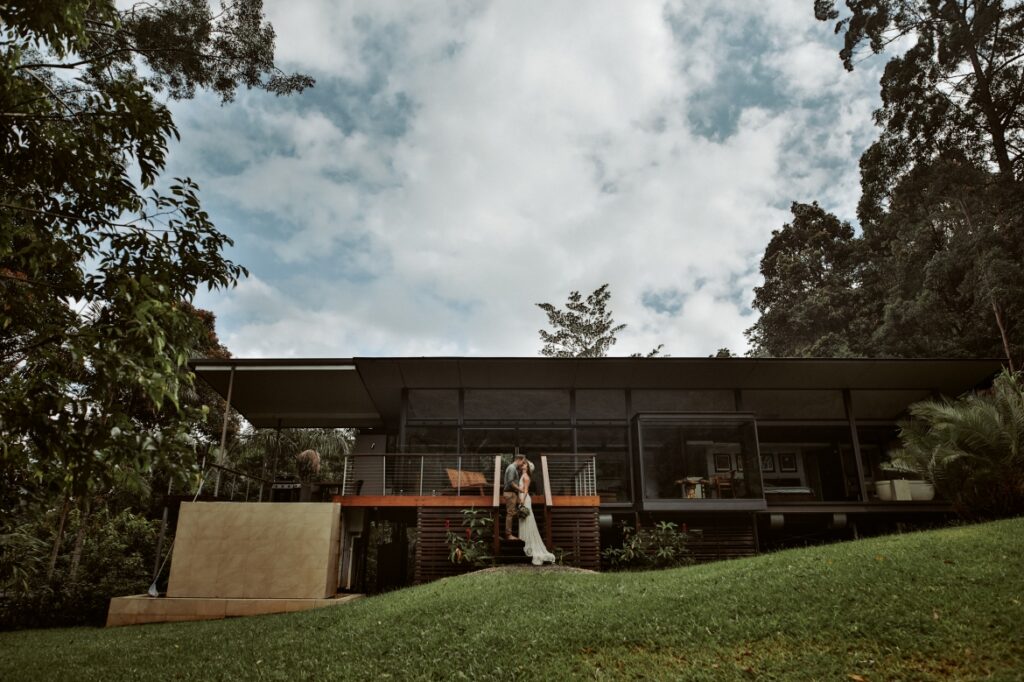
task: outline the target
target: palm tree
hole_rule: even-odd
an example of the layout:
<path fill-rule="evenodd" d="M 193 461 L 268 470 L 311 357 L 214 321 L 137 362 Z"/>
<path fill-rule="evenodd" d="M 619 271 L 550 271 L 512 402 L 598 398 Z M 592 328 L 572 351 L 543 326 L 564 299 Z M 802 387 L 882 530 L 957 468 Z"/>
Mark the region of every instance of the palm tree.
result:
<path fill-rule="evenodd" d="M 960 514 L 970 518 L 994 518 L 1024 514 L 1024 388 L 1019 374 L 1004 370 L 995 380 L 990 390 L 968 395 L 955 401 L 923 401 L 910 406 L 911 419 L 900 423 L 902 448 L 894 453 L 891 469 L 918 473 L 952 501 Z"/>

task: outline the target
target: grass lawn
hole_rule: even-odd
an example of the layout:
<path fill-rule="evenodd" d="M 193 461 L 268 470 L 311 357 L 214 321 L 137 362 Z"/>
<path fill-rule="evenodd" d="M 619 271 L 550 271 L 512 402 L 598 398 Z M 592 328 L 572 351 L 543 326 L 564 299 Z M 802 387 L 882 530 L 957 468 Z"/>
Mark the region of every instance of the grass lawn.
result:
<path fill-rule="evenodd" d="M 376 679 L 487 678 L 545 679 L 611 677 L 708 680 L 757 679 L 879 680 L 1024 679 L 1024 519 L 774 553 L 749 559 L 644 574 L 492 573 L 459 577 L 319 611 L 220 621 L 127 627 L 107 630 L 86 628 L 0 633 L 0 676 L 1 680 L 232 679 Z"/>

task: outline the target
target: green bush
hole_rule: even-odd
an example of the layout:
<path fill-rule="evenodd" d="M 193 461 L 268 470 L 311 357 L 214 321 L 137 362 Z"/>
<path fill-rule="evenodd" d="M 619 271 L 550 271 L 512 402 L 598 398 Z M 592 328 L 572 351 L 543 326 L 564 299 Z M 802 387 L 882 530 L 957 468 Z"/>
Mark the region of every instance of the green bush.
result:
<path fill-rule="evenodd" d="M 604 550 L 603 555 L 610 563 L 613 568 L 632 569 L 657 569 L 683 566 L 694 562 L 687 546 L 689 536 L 673 522 L 659 522 L 654 527 L 635 529 L 628 525 L 623 525 L 623 542 L 621 547 L 610 547 Z"/>
<path fill-rule="evenodd" d="M 73 547 L 82 519 L 76 510 L 69 514 L 65 536 L 65 550 L 56 564 L 53 576 L 47 581 L 45 569 L 50 544 L 40 538 L 49 530 L 44 521 L 35 527 L 23 526 L 15 538 L 9 533 L 3 536 L 2 562 L 18 561 L 4 573 L 5 582 L 0 600 L 0 629 L 85 625 L 103 625 L 111 597 L 145 592 L 150 583 L 160 523 L 125 510 L 113 515 L 107 508 L 100 508 L 87 517 L 77 572 L 72 580 Z M 17 549 L 31 550 L 19 560 L 14 555 Z"/>
<path fill-rule="evenodd" d="M 913 404 L 908 408 L 912 418 L 900 423 L 902 448 L 895 453 L 889 467 L 897 471 L 915 473 L 935 485 L 938 492 L 951 501 L 962 516 L 972 520 L 1010 517 L 1024 514 L 1024 386 L 1020 375 L 1004 370 L 994 381 L 991 390 L 968 395 L 952 402 L 927 400 Z"/>
<path fill-rule="evenodd" d="M 449 558 L 452 563 L 459 564 L 467 564 L 480 567 L 489 565 L 493 563 L 493 557 L 488 549 L 493 538 L 493 519 L 487 510 L 462 509 L 462 521 L 463 531 L 457 532 L 448 527 L 446 535 L 446 541 L 450 551 Z"/>

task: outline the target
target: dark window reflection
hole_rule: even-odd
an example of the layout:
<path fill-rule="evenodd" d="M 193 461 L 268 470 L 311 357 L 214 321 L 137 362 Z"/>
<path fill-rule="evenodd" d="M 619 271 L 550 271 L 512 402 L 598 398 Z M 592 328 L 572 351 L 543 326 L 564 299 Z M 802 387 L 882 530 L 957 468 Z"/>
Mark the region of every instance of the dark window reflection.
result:
<path fill-rule="evenodd" d="M 407 418 L 412 419 L 433 419 L 458 420 L 458 391 L 454 389 L 413 389 L 408 392 L 408 407 Z"/>
<path fill-rule="evenodd" d="M 464 392 L 464 411 L 466 420 L 489 420 L 496 421 L 521 420 L 568 421 L 570 417 L 570 399 L 568 390 L 481 390 L 471 389 Z"/>
<path fill-rule="evenodd" d="M 757 444 L 753 422 L 748 420 L 725 420 L 705 421 L 698 419 L 646 419 L 641 417 L 638 422 L 644 469 L 644 496 L 648 499 L 745 499 L 761 497 L 761 464 L 757 457 Z"/>
<path fill-rule="evenodd" d="M 458 428 L 454 426 L 408 426 L 405 431 L 405 452 L 412 453 L 458 453 Z"/>
<path fill-rule="evenodd" d="M 856 463 L 853 453 L 851 433 L 848 425 L 814 425 L 783 426 L 760 423 L 758 429 L 761 451 L 765 466 L 773 469 L 763 472 L 766 500 L 778 503 L 813 501 L 853 501 L 859 498 L 859 484 Z"/>
<path fill-rule="evenodd" d="M 596 468 L 597 490 L 602 502 L 630 502 L 630 474 L 627 438 L 629 430 L 625 427 L 579 427 L 577 434 L 579 454 L 596 454 Z"/>
<path fill-rule="evenodd" d="M 625 395 L 625 390 L 576 390 L 576 416 L 578 420 L 623 420 L 627 419 Z"/>

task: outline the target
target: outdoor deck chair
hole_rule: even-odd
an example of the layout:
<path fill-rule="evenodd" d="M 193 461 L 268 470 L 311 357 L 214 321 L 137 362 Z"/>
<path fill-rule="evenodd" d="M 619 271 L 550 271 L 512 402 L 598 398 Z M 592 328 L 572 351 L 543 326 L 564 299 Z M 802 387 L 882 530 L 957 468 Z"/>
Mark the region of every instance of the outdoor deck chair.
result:
<path fill-rule="evenodd" d="M 478 472 L 447 468 L 446 470 L 451 486 L 452 492 L 472 490 L 479 495 L 486 495 L 491 488 L 491 483 L 488 482 L 484 473 Z"/>

